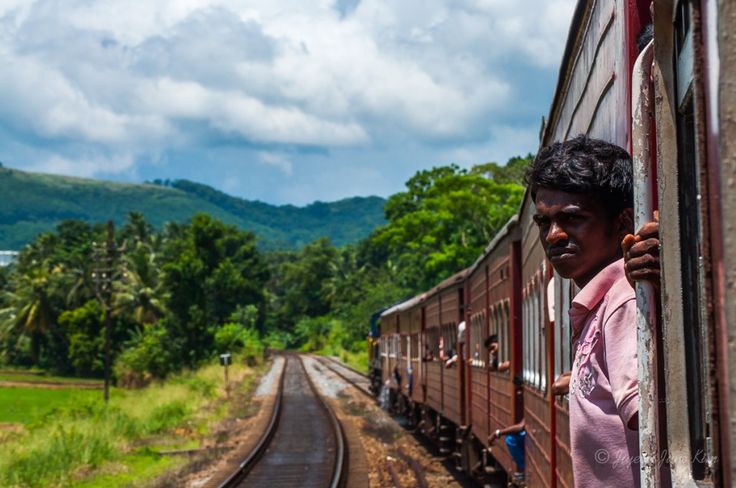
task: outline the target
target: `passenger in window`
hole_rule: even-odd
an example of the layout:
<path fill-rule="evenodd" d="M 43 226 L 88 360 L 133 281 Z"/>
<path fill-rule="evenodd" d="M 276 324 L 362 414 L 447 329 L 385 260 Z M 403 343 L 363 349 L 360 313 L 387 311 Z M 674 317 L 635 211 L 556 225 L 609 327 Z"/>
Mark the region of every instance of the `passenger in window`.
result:
<path fill-rule="evenodd" d="M 433 361 L 434 359 L 434 355 L 432 350 L 429 345 L 430 344 L 425 344 L 425 347 L 424 354 L 422 358 L 423 362 Z"/>
<path fill-rule="evenodd" d="M 575 485 L 603 487 L 639 486 L 637 346 L 635 293 L 626 279 L 621 242 L 633 229 L 632 161 L 627 151 L 613 144 L 581 135 L 565 142 L 557 142 L 541 150 L 527 171 L 526 178 L 535 206 L 534 220 L 538 226 L 540 241 L 550 262 L 560 276 L 573 280 L 580 289 L 569 311 L 571 321 L 574 358 L 569 384 L 571 449 Z"/>
<path fill-rule="evenodd" d="M 489 370 L 503 372 L 510 369 L 510 361 L 505 361 L 499 364 L 499 343 L 497 334 L 493 334 L 484 340 L 484 345 L 488 351 L 489 355 Z"/>
<path fill-rule="evenodd" d="M 449 368 L 456 364 L 458 362 L 459 358 L 457 352 L 451 347 L 448 352 L 447 355 L 448 359 L 446 360 L 444 364 L 445 368 Z"/>

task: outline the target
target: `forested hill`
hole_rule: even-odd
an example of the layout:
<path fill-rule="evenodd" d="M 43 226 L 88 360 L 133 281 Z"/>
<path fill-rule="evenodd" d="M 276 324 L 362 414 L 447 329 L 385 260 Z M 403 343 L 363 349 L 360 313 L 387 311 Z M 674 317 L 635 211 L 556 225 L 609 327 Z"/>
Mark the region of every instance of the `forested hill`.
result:
<path fill-rule="evenodd" d="M 211 187 L 185 180 L 178 180 L 161 184 L 131 184 L 26 172 L 0 167 L 0 249 L 19 249 L 41 232 L 51 230 L 60 222 L 67 219 L 76 219 L 91 222 L 103 222 L 111 218 L 118 224 L 123 223 L 127 214 L 133 210 L 143 213 L 147 221 L 158 227 L 168 221 L 183 222 L 198 212 L 203 212 L 223 221 L 254 232 L 265 248 L 297 248 L 320 237 L 329 237 L 334 244 L 339 245 L 360 240 L 365 237 L 377 226 L 385 223 L 383 211 L 385 200 L 378 197 L 356 197 L 328 203 L 316 202 L 304 207 L 271 205 L 230 196 Z"/>

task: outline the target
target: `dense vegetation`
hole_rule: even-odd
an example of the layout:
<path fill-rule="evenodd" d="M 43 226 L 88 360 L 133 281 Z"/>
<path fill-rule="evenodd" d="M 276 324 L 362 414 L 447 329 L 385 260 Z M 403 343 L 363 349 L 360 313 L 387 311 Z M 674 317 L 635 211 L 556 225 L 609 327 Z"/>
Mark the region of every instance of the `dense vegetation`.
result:
<path fill-rule="evenodd" d="M 406 183 L 406 190 L 391 197 L 385 205 L 385 223 L 359 242 L 338 247 L 327 238 L 320 238 L 295 251 L 263 251 L 256 246 L 256 235 L 205 214 L 198 214 L 185 224 L 170 223 L 156 230 L 142 213 L 131 212 L 114 237 L 120 253 L 113 268 L 112 340 L 116 379 L 121 384 L 135 386 L 211 359 L 218 352 L 245 350 L 247 355 L 257 356 L 265 345 L 343 354 L 364 351 L 368 317 L 377 310 L 426 289 L 473 262 L 493 236 L 518 208 L 522 196 L 521 175 L 530 157 L 512 159 L 504 167 L 491 162 L 465 170 L 453 165 L 419 172 Z M 52 232 L 43 233 L 21 252 L 17 264 L 0 272 L 0 362 L 13 365 L 36 366 L 61 373 L 84 376 L 102 375 L 105 314 L 96 293 L 94 243 L 105 241 L 105 227 L 67 219 Z M 211 194 L 205 198 L 216 203 L 222 195 L 204 187 L 195 191 Z"/>
<path fill-rule="evenodd" d="M 167 222 L 186 222 L 197 213 L 205 213 L 228 224 L 252 231 L 258 236 L 260 247 L 271 249 L 296 249 L 322 236 L 327 236 L 337 245 L 355 242 L 365 237 L 373 228 L 384 223 L 382 210 L 385 201 L 378 197 L 357 197 L 329 203 L 316 202 L 305 207 L 297 207 L 290 205 L 278 206 L 232 197 L 207 186 L 184 180 L 160 181 L 142 185 L 117 183 L 69 177 L 31 173 L 0 167 L 0 194 L 4 196 L 0 202 L 0 249 L 19 249 L 42 232 L 52 231 L 63 220 L 78 220 L 93 223 L 112 219 L 121 226 L 129 212 L 144 213 L 148 222 L 160 229 Z"/>

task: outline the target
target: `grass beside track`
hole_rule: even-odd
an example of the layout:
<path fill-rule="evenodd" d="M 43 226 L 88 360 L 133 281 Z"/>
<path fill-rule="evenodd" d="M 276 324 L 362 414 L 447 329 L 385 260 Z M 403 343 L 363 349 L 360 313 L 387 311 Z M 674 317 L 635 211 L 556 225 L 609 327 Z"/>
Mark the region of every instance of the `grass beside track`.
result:
<path fill-rule="evenodd" d="M 41 382 L 67 384 L 65 383 L 74 384 L 96 385 L 103 386 L 103 381 L 99 379 L 75 378 L 68 377 L 50 376 L 43 374 L 18 372 L 0 371 L 0 381 L 22 382 L 31 383 Z"/>
<path fill-rule="evenodd" d="M 222 368 L 216 363 L 193 372 L 185 373 L 140 390 L 112 389 L 110 404 L 106 407 L 102 401 L 102 392 L 70 389 L 50 390 L 35 388 L 0 388 L 0 412 L 6 412 L 11 404 L 20 405 L 16 399 L 25 395 L 24 404 L 46 405 L 27 413 L 8 414 L 6 422 L 23 422 L 26 426 L 25 430 L 0 432 L 0 486 L 114 486 L 137 485 L 185 462 L 181 457 L 162 456 L 159 451 L 197 447 L 212 425 L 229 414 L 230 406 L 224 399 Z M 249 368 L 235 360 L 229 377 L 241 379 L 240 388 L 250 388 L 263 367 Z"/>
<path fill-rule="evenodd" d="M 96 399 L 101 399 L 102 392 L 94 390 L 66 389 L 55 389 L 12 387 L 0 388 L 0 422 L 15 423 L 30 425 L 43 420 L 46 416 L 51 415 L 56 411 L 69 409 L 77 405 L 92 402 Z"/>

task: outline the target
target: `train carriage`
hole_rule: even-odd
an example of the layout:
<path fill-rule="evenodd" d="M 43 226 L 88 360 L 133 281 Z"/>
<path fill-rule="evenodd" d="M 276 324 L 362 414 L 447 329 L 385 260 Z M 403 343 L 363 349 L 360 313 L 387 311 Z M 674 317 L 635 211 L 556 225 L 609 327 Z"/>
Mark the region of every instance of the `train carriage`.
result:
<path fill-rule="evenodd" d="M 424 295 L 419 295 L 396 306 L 396 312 L 399 316 L 400 355 L 399 366 L 399 372 L 402 379 L 400 391 L 406 407 L 415 404 L 423 403 L 424 399 L 422 384 L 423 375 L 421 361 L 421 351 L 422 311 Z"/>
<path fill-rule="evenodd" d="M 444 345 L 441 339 L 440 304 L 439 294 L 435 290 L 427 293 L 424 309 L 425 319 L 425 326 L 423 336 L 423 341 L 426 345 L 424 353 L 422 385 L 425 391 L 426 405 L 437 412 L 442 411 L 443 387 L 443 362 L 444 354 L 442 350 Z"/>
<path fill-rule="evenodd" d="M 466 417 L 473 439 L 482 449 L 488 448 L 487 440 L 490 433 L 497 429 L 502 429 L 521 420 L 522 414 L 521 396 L 516 395 L 513 379 L 520 371 L 520 361 L 521 337 L 519 299 L 514 283 L 519 280 L 519 237 L 517 221 L 515 216 L 499 232 L 473 267 L 467 281 L 468 310 L 466 314 L 468 326 L 466 374 L 467 383 Z M 497 444 L 492 453 L 496 461 L 509 475 L 515 471 L 514 463 L 506 449 Z M 497 335 L 499 346 L 497 357 L 503 371 L 492 371 L 491 359 L 484 345 L 485 339 L 492 335 Z M 466 470 L 476 465 L 475 456 L 471 456 Z"/>
<path fill-rule="evenodd" d="M 408 395 L 411 400 L 413 405 L 422 405 L 425 401 L 425 392 L 421 385 L 423 384 L 424 371 L 422 359 L 424 350 L 424 345 L 422 341 L 422 332 L 424 329 L 424 295 L 420 295 L 409 307 L 411 324 L 410 331 L 410 355 L 411 379 L 411 387 Z"/>
<path fill-rule="evenodd" d="M 398 385 L 395 380 L 394 370 L 399 364 L 399 324 L 400 316 L 398 310 L 398 306 L 394 306 L 383 312 L 380 317 L 380 331 L 379 348 L 381 359 L 381 377 L 382 385 L 388 385 L 390 389 L 398 393 Z"/>
<path fill-rule="evenodd" d="M 440 412 L 446 419 L 458 426 L 465 425 L 464 398 L 464 388 L 461 347 L 458 335 L 458 325 L 464 318 L 465 303 L 464 299 L 465 285 L 465 279 L 468 270 L 465 270 L 449 278 L 438 285 L 441 327 L 441 332 L 445 349 L 445 356 L 449 358 L 457 354 L 460 360 L 452 367 L 443 369 L 443 375 L 442 408 Z"/>

